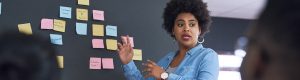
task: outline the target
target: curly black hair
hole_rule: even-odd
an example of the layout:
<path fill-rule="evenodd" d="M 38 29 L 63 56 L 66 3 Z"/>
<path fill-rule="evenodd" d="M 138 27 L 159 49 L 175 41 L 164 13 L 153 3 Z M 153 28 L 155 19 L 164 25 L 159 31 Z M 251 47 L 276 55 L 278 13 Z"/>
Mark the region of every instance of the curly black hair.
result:
<path fill-rule="evenodd" d="M 209 33 L 209 28 L 212 21 L 211 22 L 211 17 L 209 15 L 209 10 L 208 12 L 206 3 L 202 2 L 202 0 L 171 0 L 167 5 L 165 9 L 164 10 L 163 17 L 164 21 L 163 23 L 163 27 L 174 39 L 174 35 L 172 35 L 173 30 L 175 21 L 177 17 L 180 13 L 189 13 L 193 14 L 198 21 L 199 26 L 201 29 L 201 33 L 199 38 L 204 37 L 204 36 L 208 31 Z"/>

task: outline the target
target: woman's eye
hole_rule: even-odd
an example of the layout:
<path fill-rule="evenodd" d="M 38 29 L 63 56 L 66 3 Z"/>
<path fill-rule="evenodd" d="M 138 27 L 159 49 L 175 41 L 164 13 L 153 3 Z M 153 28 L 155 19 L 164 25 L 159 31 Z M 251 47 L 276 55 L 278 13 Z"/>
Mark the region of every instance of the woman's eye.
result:
<path fill-rule="evenodd" d="M 191 27 L 194 27 L 195 25 L 196 24 L 192 23 L 188 25 Z"/>
<path fill-rule="evenodd" d="M 183 27 L 184 24 L 177 24 L 177 26 L 182 27 Z"/>

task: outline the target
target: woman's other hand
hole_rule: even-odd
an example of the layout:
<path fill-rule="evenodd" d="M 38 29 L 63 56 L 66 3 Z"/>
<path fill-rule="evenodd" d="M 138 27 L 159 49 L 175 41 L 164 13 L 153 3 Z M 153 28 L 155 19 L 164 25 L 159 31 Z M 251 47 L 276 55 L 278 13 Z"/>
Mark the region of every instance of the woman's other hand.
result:
<path fill-rule="evenodd" d="M 146 67 L 143 71 L 143 72 L 147 72 L 147 73 L 144 77 L 146 78 L 151 77 L 155 77 L 155 78 L 160 80 L 161 79 L 161 75 L 164 71 L 165 72 L 162 67 L 159 66 L 154 62 L 150 60 L 147 60 L 147 63 L 143 64 L 145 63 L 142 64 Z"/>

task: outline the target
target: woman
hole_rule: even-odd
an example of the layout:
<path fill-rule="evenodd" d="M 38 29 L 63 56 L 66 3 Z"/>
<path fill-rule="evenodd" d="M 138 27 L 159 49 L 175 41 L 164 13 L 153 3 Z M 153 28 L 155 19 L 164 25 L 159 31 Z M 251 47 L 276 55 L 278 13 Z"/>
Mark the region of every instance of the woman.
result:
<path fill-rule="evenodd" d="M 156 63 L 150 60 L 147 60 L 147 63 L 143 64 L 146 68 L 142 71 L 148 73 L 144 77 L 150 80 L 158 79 L 179 80 L 191 80 L 195 79 L 200 80 L 217 80 L 219 70 L 218 61 L 218 57 L 215 51 L 209 48 L 204 48 L 201 43 L 204 41 L 204 37 L 205 33 L 207 33 L 209 29 L 209 25 L 211 21 L 209 15 L 206 4 L 199 0 L 171 0 L 167 5 L 166 9 L 165 7 L 163 18 L 164 18 L 164 29 L 177 41 L 179 48 L 177 51 L 168 53 L 168 54 Z M 132 60 L 133 55 L 133 51 L 129 41 L 128 35 L 126 38 L 122 38 L 122 44 L 118 42 L 118 51 L 121 62 L 124 64 L 125 77 L 130 80 L 142 80 L 144 79 L 141 74 Z"/>

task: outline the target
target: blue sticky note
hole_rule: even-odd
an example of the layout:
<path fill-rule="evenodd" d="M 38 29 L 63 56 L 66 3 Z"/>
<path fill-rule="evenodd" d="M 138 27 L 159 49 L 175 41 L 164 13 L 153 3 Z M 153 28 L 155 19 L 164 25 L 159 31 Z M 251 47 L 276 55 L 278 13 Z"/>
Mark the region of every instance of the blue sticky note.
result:
<path fill-rule="evenodd" d="M 2 3 L 0 1 L 0 14 L 1 16 L 2 8 Z"/>
<path fill-rule="evenodd" d="M 50 34 L 50 39 L 52 44 L 61 45 L 63 45 L 62 39 L 62 35 L 58 34 Z"/>
<path fill-rule="evenodd" d="M 60 6 L 60 17 L 63 18 L 67 18 L 71 19 L 71 11 L 72 11 L 71 7 Z"/>
<path fill-rule="evenodd" d="M 87 24 L 85 23 L 76 23 L 76 31 L 78 35 L 87 35 Z"/>
<path fill-rule="evenodd" d="M 117 26 L 115 26 L 107 25 L 106 28 L 106 35 L 109 36 L 113 36 L 117 37 Z"/>

